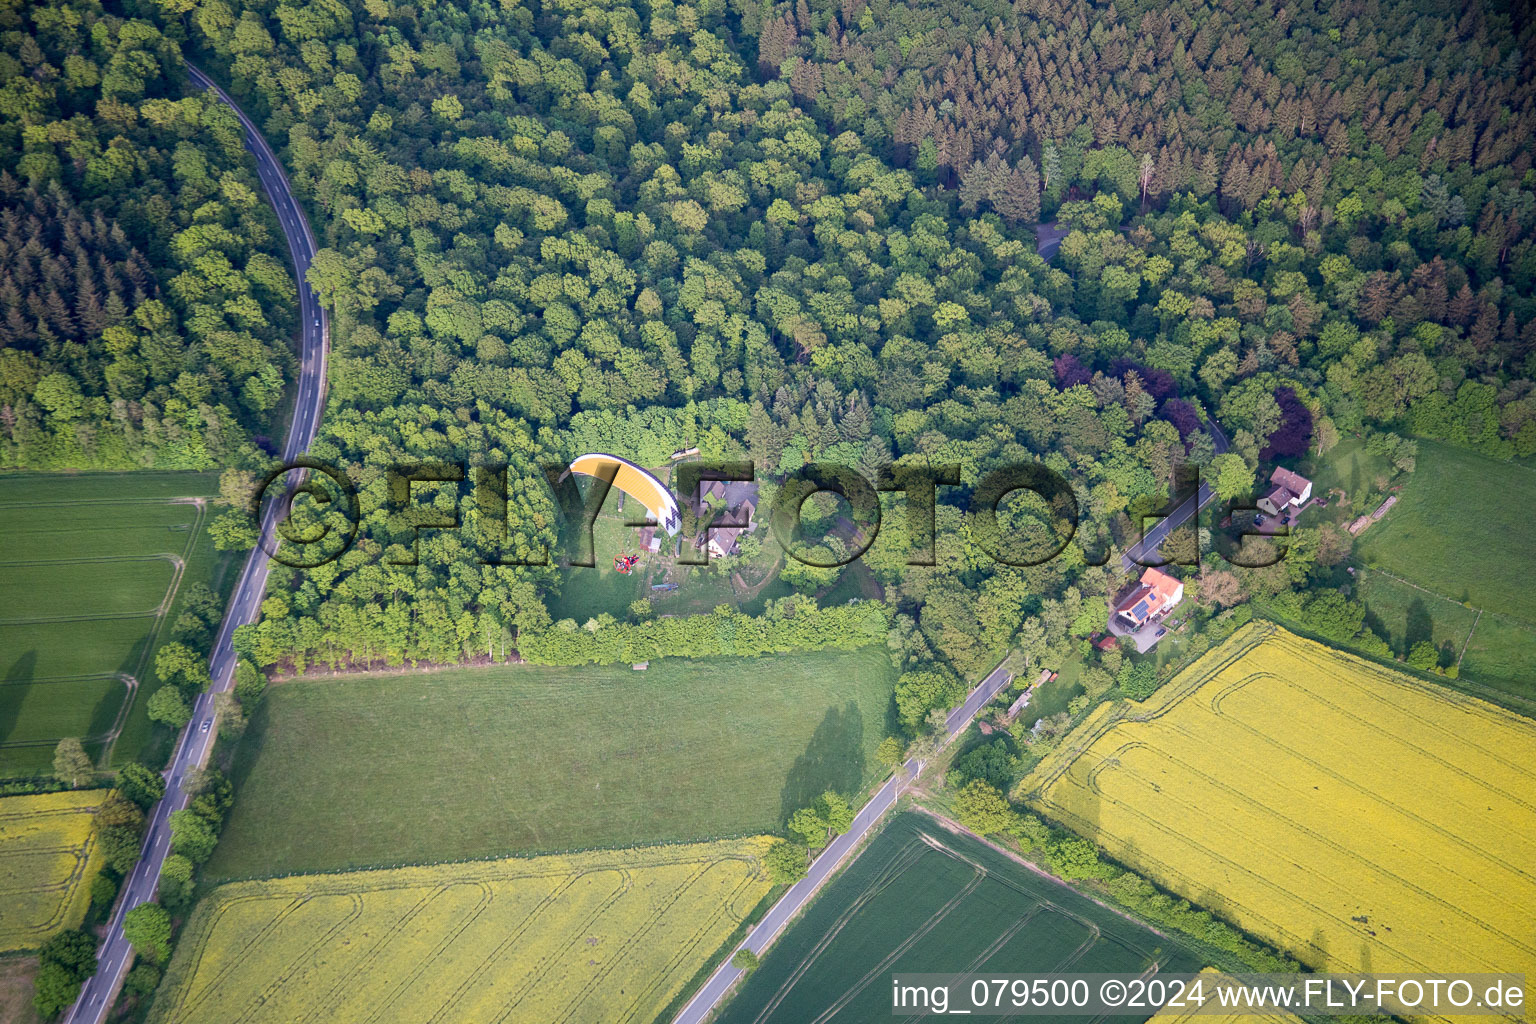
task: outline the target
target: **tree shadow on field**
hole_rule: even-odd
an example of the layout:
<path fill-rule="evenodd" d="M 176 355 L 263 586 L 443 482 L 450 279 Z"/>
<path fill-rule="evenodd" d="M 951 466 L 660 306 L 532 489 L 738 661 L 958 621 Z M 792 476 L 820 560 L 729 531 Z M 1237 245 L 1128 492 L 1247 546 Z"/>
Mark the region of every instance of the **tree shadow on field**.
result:
<path fill-rule="evenodd" d="M 862 714 L 856 703 L 849 701 L 842 707 L 829 708 L 804 751 L 796 760 L 789 773 L 781 793 L 781 822 L 786 821 L 794 811 L 811 804 L 828 789 L 847 795 L 856 793 L 864 781 L 864 726 Z"/>
<path fill-rule="evenodd" d="M 1416 597 L 1410 604 L 1407 611 L 1404 643 L 1406 651 L 1411 651 L 1416 644 L 1422 641 L 1432 641 L 1434 623 L 1431 615 L 1422 599 Z"/>
<path fill-rule="evenodd" d="M 0 683 L 0 747 L 9 741 L 14 733 L 19 722 L 22 710 L 33 686 L 38 656 L 34 649 L 24 654 L 9 667 Z"/>
<path fill-rule="evenodd" d="M 1363 621 L 1363 625 L 1379 636 L 1385 638 L 1390 645 L 1395 634 L 1382 617 L 1367 603 Z M 1406 653 L 1406 647 L 1398 653 Z"/>

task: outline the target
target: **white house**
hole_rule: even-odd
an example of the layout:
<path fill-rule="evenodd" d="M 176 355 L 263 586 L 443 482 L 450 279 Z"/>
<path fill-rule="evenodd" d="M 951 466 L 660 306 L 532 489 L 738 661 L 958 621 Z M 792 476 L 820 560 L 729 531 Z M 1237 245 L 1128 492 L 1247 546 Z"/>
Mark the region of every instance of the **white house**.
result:
<path fill-rule="evenodd" d="M 1271 491 L 1259 499 L 1258 506 L 1264 511 L 1272 515 L 1278 515 L 1287 508 L 1299 509 L 1307 504 L 1312 494 L 1312 481 L 1290 470 L 1278 467 L 1272 473 L 1270 481 L 1273 486 Z"/>

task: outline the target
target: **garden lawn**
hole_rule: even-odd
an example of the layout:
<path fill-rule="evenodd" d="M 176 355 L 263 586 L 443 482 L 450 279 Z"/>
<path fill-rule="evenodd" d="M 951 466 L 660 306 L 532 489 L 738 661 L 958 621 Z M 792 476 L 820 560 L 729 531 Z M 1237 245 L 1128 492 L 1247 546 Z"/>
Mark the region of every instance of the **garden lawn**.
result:
<path fill-rule="evenodd" d="M 216 879 L 245 877 L 742 835 L 780 828 L 789 813 L 829 788 L 852 794 L 873 776 L 873 751 L 886 733 L 895 674 L 882 648 L 753 659 L 664 660 L 639 673 L 626 666 L 563 668 L 500 666 L 284 683 L 270 689 L 241 746 L 235 771 L 237 798 L 207 876 Z"/>
<path fill-rule="evenodd" d="M 1310 459 L 1306 469 L 1314 484 L 1314 493 L 1317 497 L 1327 499 L 1332 489 L 1341 489 L 1357 505 L 1352 511 L 1356 516 L 1371 509 L 1358 507 L 1361 500 L 1369 493 L 1391 478 L 1394 472 L 1392 465 L 1383 457 L 1366 453 L 1362 440 L 1352 437 L 1343 439 L 1323 457 Z"/>

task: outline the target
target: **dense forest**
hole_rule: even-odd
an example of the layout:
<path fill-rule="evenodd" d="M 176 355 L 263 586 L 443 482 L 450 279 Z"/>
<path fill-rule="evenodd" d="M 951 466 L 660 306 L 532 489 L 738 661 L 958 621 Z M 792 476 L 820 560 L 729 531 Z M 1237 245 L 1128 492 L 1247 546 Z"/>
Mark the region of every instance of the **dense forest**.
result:
<path fill-rule="evenodd" d="M 264 431 L 284 399 L 296 292 L 275 220 L 259 189 L 233 113 L 186 88 L 179 47 L 148 20 L 110 15 L 92 0 L 62 4 L 0 4 L 0 310 L 0 467 L 36 469 L 111 468 L 213 468 L 258 458 L 250 438 Z"/>
<path fill-rule="evenodd" d="M 886 595 L 909 729 L 1011 644 L 1037 657 L 1099 631 L 1119 575 L 1101 564 L 1168 495 L 1178 466 L 1199 465 L 1227 498 L 1250 492 L 1260 464 L 1324 451 L 1351 434 L 1409 470 L 1417 434 L 1508 457 L 1536 454 L 1536 262 L 1530 26 L 1500 9 L 1355 0 L 1328 4 L 911 4 L 510 2 L 449 5 L 132 0 L 110 14 L 12 10 L 4 95 L 7 292 L 29 311 L 6 322 L 4 440 L 10 465 L 233 465 L 217 534 L 230 547 L 252 540 L 240 499 L 266 463 L 244 439 L 274 407 L 290 357 L 276 349 L 292 302 L 230 118 L 187 85 L 178 50 L 226 84 L 278 148 L 322 242 L 309 279 L 334 314 L 329 406 L 316 455 L 349 468 L 366 516 L 354 550 L 315 570 L 276 569 L 260 625 L 240 633 L 239 649 L 261 665 L 457 659 L 516 642 L 555 661 L 609 656 L 650 631 L 642 619 L 554 623 L 545 605 L 561 573 L 483 565 L 481 556 L 528 560 L 557 541 L 558 519 L 538 464 L 605 449 L 654 466 L 679 447 L 754 462 L 765 488 L 813 459 L 859 467 L 960 463 L 966 486 L 940 491 L 938 564 L 910 567 L 898 538 L 864 558 Z M 1038 459 L 1072 482 L 1082 525 L 1062 556 L 1033 567 L 998 564 L 964 511 L 966 493 L 990 468 Z M 424 499 L 468 527 L 420 537 L 389 507 L 386 466 L 427 460 L 509 465 L 505 509 L 481 506 L 468 479 Z M 1349 549 L 1335 531 L 1297 528 L 1282 564 L 1234 571 L 1210 566 L 1190 586 L 1210 611 L 1322 581 Z M 1005 534 L 1054 536 L 1061 510 L 1016 499 L 1005 512 Z"/>
<path fill-rule="evenodd" d="M 1060 5 L 668 5 L 519 4 L 425 9 L 381 3 L 243 6 L 214 1 L 164 6 L 161 24 L 220 73 L 278 141 L 325 244 L 310 278 L 338 315 L 331 406 L 319 454 L 353 465 L 369 511 L 362 544 L 333 567 L 280 575 L 263 624 L 243 643 L 258 661 L 345 660 L 360 649 L 400 658 L 467 656 L 507 634 L 545 635 L 551 575 L 465 564 L 474 534 L 423 536 L 416 567 L 388 564 L 402 535 L 385 502 L 383 464 L 434 457 L 511 464 L 506 550 L 520 557 L 551 542 L 556 522 L 536 462 L 600 448 L 655 464 L 678 446 L 755 462 L 768 481 L 814 459 L 873 469 L 889 460 L 963 463 L 968 485 L 993 466 L 1038 457 L 1074 482 L 1083 519 L 1078 542 L 1045 566 L 1000 567 L 976 549 L 960 501 L 940 505 L 940 564 L 907 567 L 899 544 L 880 545 L 865 559 L 886 587 L 912 686 L 944 702 L 948 669 L 972 672 L 997 654 L 1005 637 L 1056 643 L 1097 630 L 1110 574 L 1091 565 L 1137 513 L 1156 509 L 1179 462 L 1203 464 L 1231 495 L 1247 490 L 1260 461 L 1324 449 L 1345 433 L 1418 433 L 1509 455 L 1536 452 L 1536 401 L 1525 378 L 1534 336 L 1529 70 L 1508 20 L 1494 13 L 1419 15 L 1406 5 L 1338 4 L 1324 11 Z M 1281 567 L 1206 575 L 1214 606 L 1302 585 L 1340 558 L 1336 539 L 1300 529 Z M 1069 228 L 1052 263 L 1037 255 L 1035 222 L 1044 216 Z M 475 526 L 481 514 L 466 488 L 437 498 Z M 1049 510 L 1015 503 L 1012 527 L 1048 529 Z M 1219 457 L 1205 423 L 1214 414 L 1232 439 L 1231 454 Z"/>

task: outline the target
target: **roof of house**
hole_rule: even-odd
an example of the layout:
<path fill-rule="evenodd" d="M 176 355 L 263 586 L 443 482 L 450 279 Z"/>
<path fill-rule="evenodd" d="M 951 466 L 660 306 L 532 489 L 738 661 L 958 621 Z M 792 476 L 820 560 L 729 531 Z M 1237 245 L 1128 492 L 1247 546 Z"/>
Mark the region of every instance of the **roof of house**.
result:
<path fill-rule="evenodd" d="M 746 532 L 746 528 L 741 526 L 724 526 L 715 528 L 710 531 L 710 544 L 718 550 L 724 552 L 730 552 L 735 548 L 740 535 Z"/>
<path fill-rule="evenodd" d="M 1182 583 L 1176 578 L 1155 568 L 1148 567 L 1141 577 L 1141 583 L 1153 589 L 1161 602 L 1172 600 L 1182 587 Z"/>
<path fill-rule="evenodd" d="M 1276 486 L 1273 490 L 1266 495 L 1266 499 L 1276 507 L 1288 504 L 1298 496 L 1284 486 Z"/>
<path fill-rule="evenodd" d="M 1288 490 L 1294 495 L 1298 496 L 1311 486 L 1311 481 L 1295 472 L 1281 467 L 1276 467 L 1270 478 L 1270 482 Z"/>
<path fill-rule="evenodd" d="M 1139 623 L 1150 615 L 1169 607 L 1179 595 L 1182 584 L 1179 580 L 1155 568 L 1146 568 L 1139 583 L 1116 607 L 1115 611 L 1124 615 Z"/>
<path fill-rule="evenodd" d="M 1115 610 L 1117 614 L 1123 614 L 1138 623 L 1147 617 L 1154 608 L 1153 589 L 1145 584 L 1139 584 L 1117 605 Z"/>

